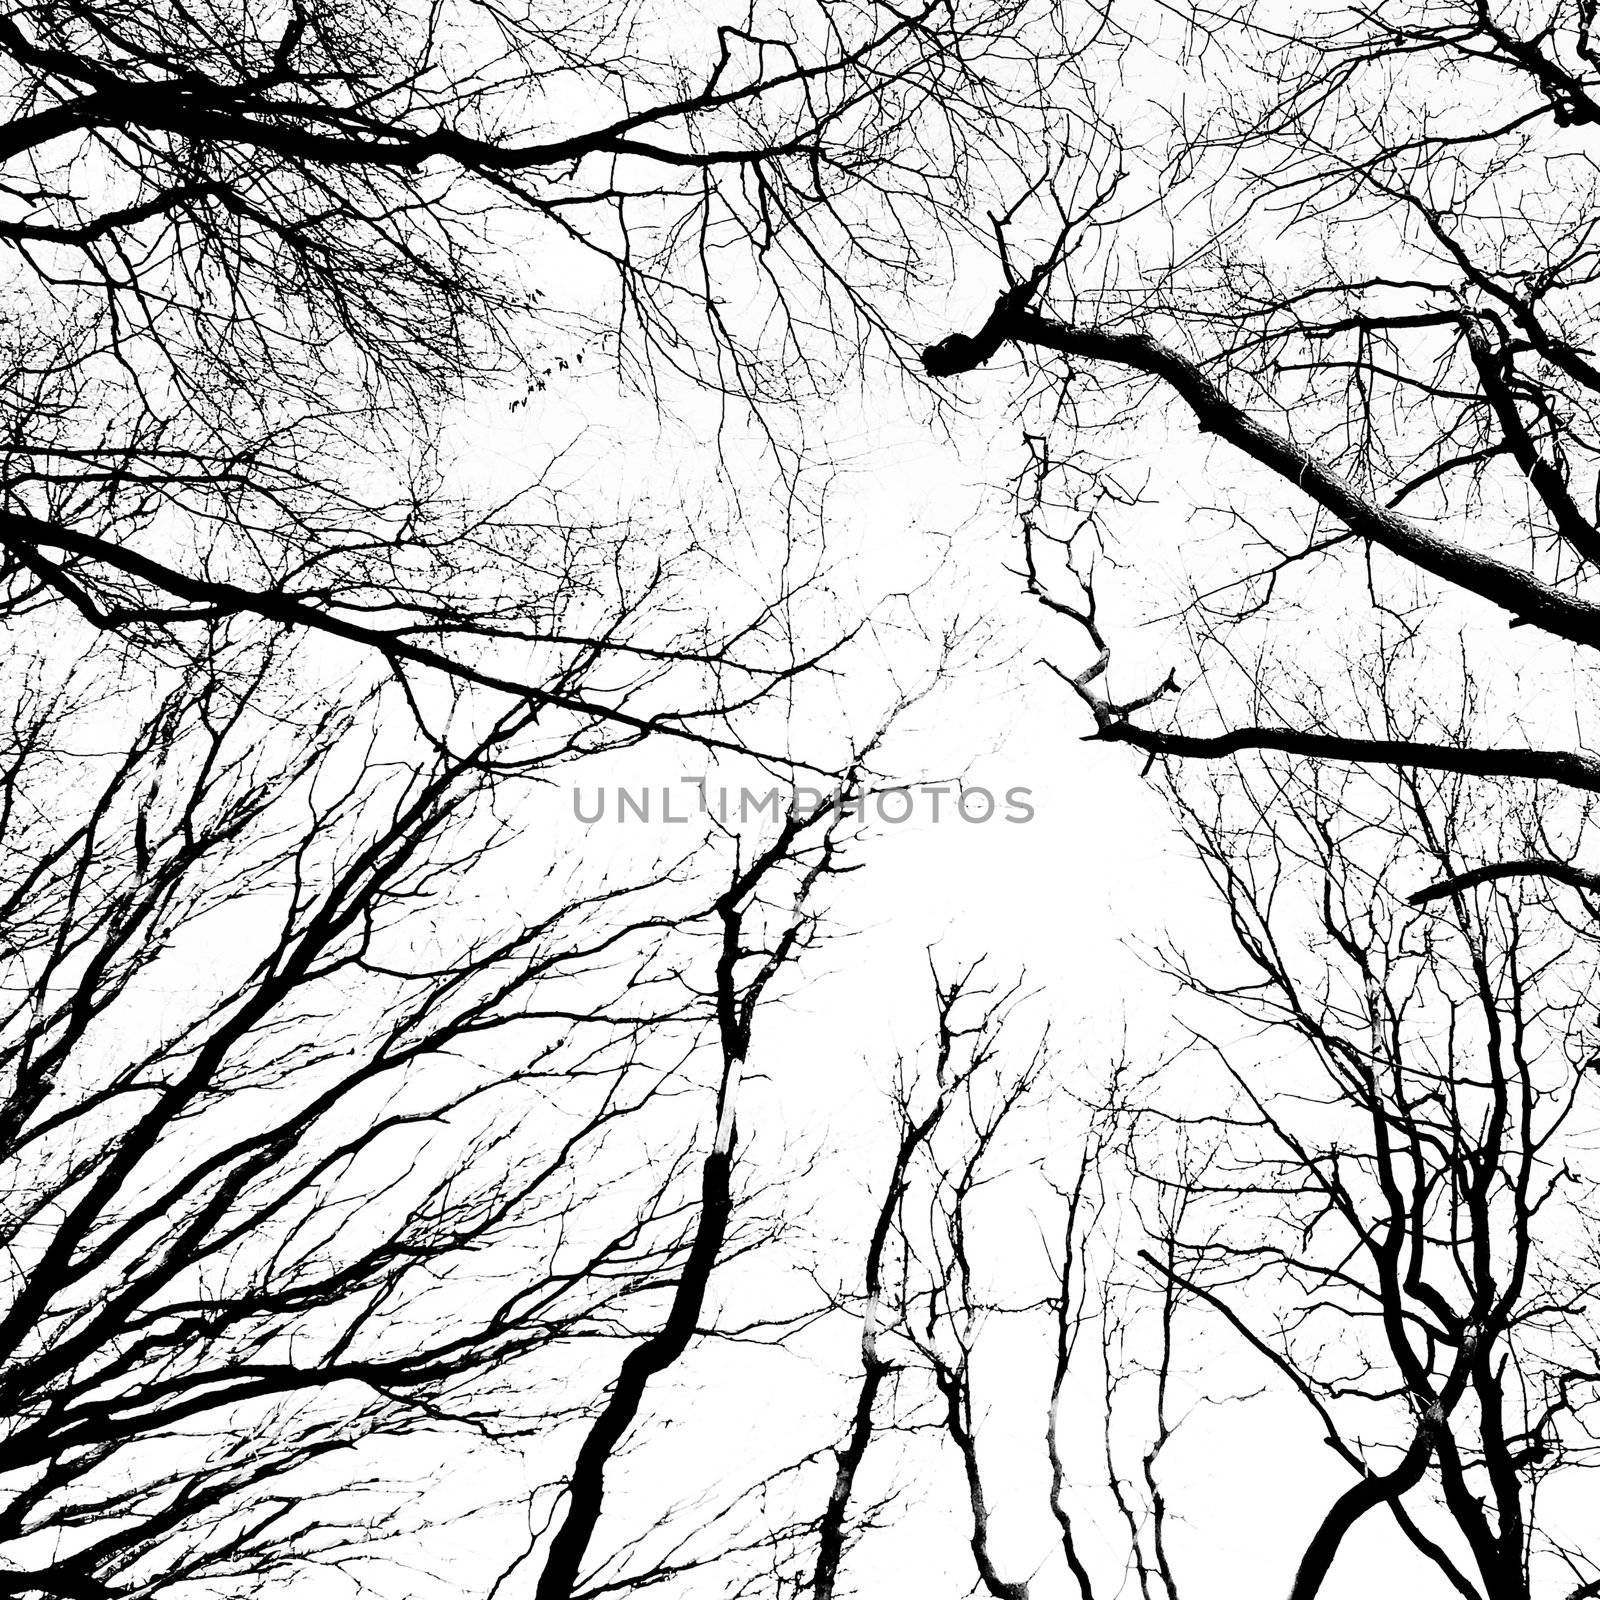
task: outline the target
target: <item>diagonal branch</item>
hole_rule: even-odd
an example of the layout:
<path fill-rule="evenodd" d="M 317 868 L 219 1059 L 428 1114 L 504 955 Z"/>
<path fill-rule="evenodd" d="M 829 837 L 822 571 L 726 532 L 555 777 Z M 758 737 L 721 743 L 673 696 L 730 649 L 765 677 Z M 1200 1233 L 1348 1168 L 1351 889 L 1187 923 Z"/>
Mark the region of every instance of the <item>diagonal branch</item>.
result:
<path fill-rule="evenodd" d="M 1522 568 L 1442 538 L 1421 525 L 1372 500 L 1286 436 L 1264 425 L 1231 400 L 1197 363 L 1144 332 L 1119 332 L 1098 326 L 1063 323 L 1027 308 L 1030 284 L 1001 296 L 977 335 L 952 335 L 923 351 L 923 366 L 932 377 L 953 376 L 985 364 L 1008 343 L 1126 367 L 1159 379 L 1185 403 L 1204 432 L 1215 434 L 1269 469 L 1338 518 L 1353 532 L 1417 567 L 1512 614 L 1514 619 L 1586 648 L 1600 649 L 1600 605 L 1557 589 Z"/>
<path fill-rule="evenodd" d="M 250 614 L 286 626 L 308 629 L 374 650 L 394 668 L 409 665 L 439 672 L 459 682 L 497 691 L 537 705 L 626 729 L 639 739 L 657 733 L 706 748 L 755 755 L 739 742 L 679 726 L 679 714 L 637 715 L 590 700 L 556 693 L 521 680 L 489 672 L 406 637 L 403 632 L 371 626 L 282 591 L 250 588 L 224 580 L 198 577 L 112 541 L 14 512 L 0 512 L 0 544 L 35 576 L 69 600 L 92 625 L 109 631 L 137 621 L 195 621 Z M 106 607 L 41 551 L 46 548 L 95 562 L 152 586 L 179 601 L 186 609 Z M 775 756 L 761 754 L 760 759 L 813 771 L 823 770 Z"/>

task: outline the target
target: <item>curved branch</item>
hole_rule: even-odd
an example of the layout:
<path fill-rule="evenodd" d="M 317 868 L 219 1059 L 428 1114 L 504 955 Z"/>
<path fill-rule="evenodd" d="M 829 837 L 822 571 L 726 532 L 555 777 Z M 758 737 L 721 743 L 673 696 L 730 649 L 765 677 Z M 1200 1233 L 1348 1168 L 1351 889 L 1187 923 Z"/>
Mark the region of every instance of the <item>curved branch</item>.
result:
<path fill-rule="evenodd" d="M 1483 865 L 1452 876 L 1408 895 L 1408 904 L 1420 906 L 1486 883 L 1521 877 L 1545 877 L 1585 892 L 1600 893 L 1600 874 L 1582 869 L 1571 864 L 1549 859 L 1524 859 Z"/>
<path fill-rule="evenodd" d="M 933 377 L 953 376 L 987 363 L 1006 342 L 1123 366 L 1159 379 L 1185 403 L 1204 432 L 1213 433 L 1274 472 L 1343 522 L 1351 531 L 1417 567 L 1479 597 L 1550 634 L 1590 649 L 1600 649 L 1600 605 L 1558 590 L 1522 568 L 1452 542 L 1371 499 L 1287 437 L 1262 424 L 1229 399 L 1197 363 L 1147 334 L 1063 323 L 1026 308 L 1032 289 L 1006 293 L 976 336 L 954 334 L 923 351 L 924 369 Z"/>
<path fill-rule="evenodd" d="M 1367 1477 L 1341 1494 L 1330 1509 L 1304 1553 L 1290 1592 L 1290 1600 L 1311 1600 L 1319 1591 L 1345 1536 L 1360 1518 L 1380 1505 L 1397 1503 L 1401 1495 L 1420 1482 L 1433 1450 L 1427 1431 L 1420 1428 L 1399 1464 L 1389 1474 Z"/>

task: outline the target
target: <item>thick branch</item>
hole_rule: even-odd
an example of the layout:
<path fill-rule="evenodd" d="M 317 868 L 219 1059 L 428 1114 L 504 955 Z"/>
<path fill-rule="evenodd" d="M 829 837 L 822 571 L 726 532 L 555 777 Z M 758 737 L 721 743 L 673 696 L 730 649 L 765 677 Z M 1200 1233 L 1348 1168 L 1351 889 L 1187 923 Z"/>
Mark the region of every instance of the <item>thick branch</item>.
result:
<path fill-rule="evenodd" d="M 1388 1474 L 1369 1477 L 1344 1492 L 1328 1512 L 1302 1557 L 1288 1600 L 1311 1600 L 1320 1590 L 1344 1537 L 1362 1516 L 1381 1505 L 1398 1501 L 1400 1496 L 1419 1482 L 1433 1451 L 1426 1432 L 1419 1429 L 1401 1462 Z"/>
<path fill-rule="evenodd" d="M 1258 422 L 1229 398 L 1198 364 L 1147 334 L 1062 323 L 1025 308 L 1014 291 L 1001 297 L 990 317 L 975 336 L 956 334 L 923 351 L 923 364 L 932 377 L 952 376 L 985 364 L 1006 342 L 1126 367 L 1159 379 L 1184 401 L 1204 432 L 1213 433 L 1263 465 L 1337 517 L 1353 532 L 1429 573 L 1482 598 L 1543 631 L 1588 648 L 1600 649 L 1600 605 L 1559 591 L 1523 569 L 1449 541 L 1367 497 L 1287 437 Z"/>
<path fill-rule="evenodd" d="M 1411 905 L 1420 906 L 1487 883 L 1522 877 L 1544 877 L 1589 893 L 1600 893 L 1600 875 L 1560 861 L 1545 859 L 1525 859 L 1483 865 L 1452 876 L 1411 894 L 1407 899 Z"/>
<path fill-rule="evenodd" d="M 1212 735 L 1195 735 L 1142 728 L 1127 722 L 1108 720 L 1097 729 L 1096 738 L 1130 745 L 1153 756 L 1208 760 L 1228 758 L 1249 751 L 1277 751 L 1310 759 L 1428 769 L 1481 777 L 1554 781 L 1574 788 L 1600 792 L 1600 760 L 1578 752 L 1515 747 L 1503 749 L 1460 747 L 1426 741 L 1371 739 L 1310 732 L 1291 728 L 1247 726 Z"/>

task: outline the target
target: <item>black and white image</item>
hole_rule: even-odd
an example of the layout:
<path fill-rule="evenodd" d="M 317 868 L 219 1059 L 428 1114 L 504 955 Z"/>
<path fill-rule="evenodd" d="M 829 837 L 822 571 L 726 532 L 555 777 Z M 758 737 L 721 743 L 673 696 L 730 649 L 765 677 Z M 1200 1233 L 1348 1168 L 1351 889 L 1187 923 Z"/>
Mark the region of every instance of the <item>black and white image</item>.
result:
<path fill-rule="evenodd" d="M 1600 1595 L 1600 660 L 1600 3 L 1551 0 L 15 0 L 0 31 L 0 1596 L 82 1600 L 1593 1600 Z"/>

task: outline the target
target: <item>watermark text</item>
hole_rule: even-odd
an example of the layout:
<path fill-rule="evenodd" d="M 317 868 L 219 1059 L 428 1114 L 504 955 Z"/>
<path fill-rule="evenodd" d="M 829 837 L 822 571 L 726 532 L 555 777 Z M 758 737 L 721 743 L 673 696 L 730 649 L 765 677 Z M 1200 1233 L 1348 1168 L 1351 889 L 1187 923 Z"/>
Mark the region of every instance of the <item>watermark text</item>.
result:
<path fill-rule="evenodd" d="M 649 786 L 623 785 L 572 786 L 573 816 L 583 823 L 688 824 L 708 815 L 721 824 L 777 823 L 783 819 L 832 811 L 836 819 L 899 825 L 912 820 L 981 824 L 997 820 L 1010 824 L 1026 824 L 1036 816 L 1030 787 L 1013 786 L 1000 793 L 980 785 L 922 783 L 857 791 L 829 791 L 806 785 L 747 788 L 713 787 L 703 778 L 685 776 L 672 785 Z"/>

